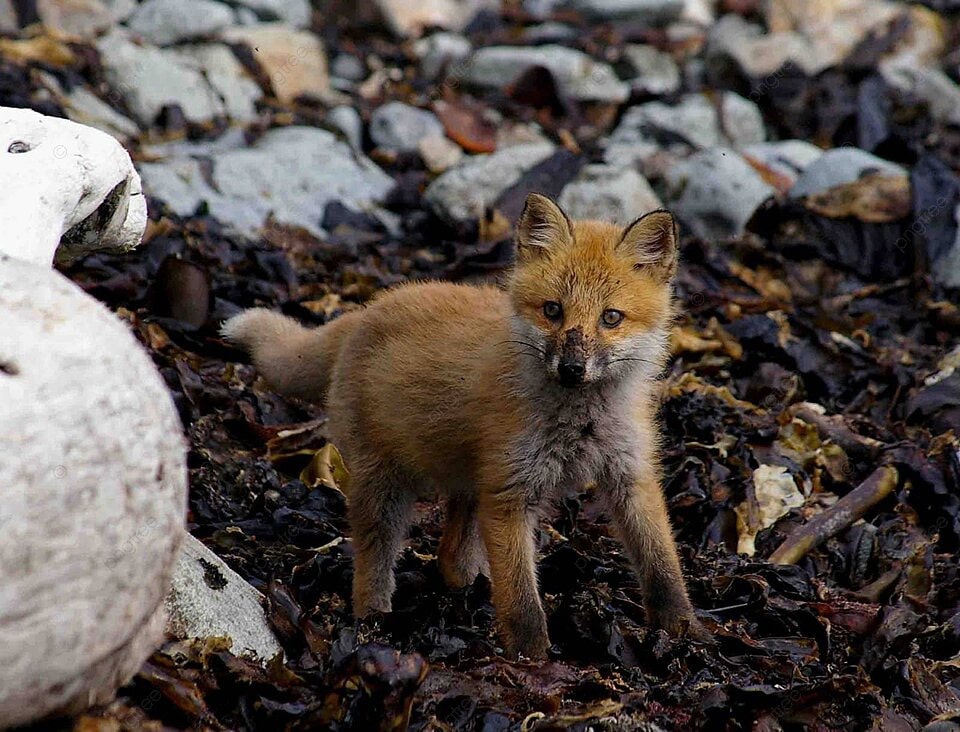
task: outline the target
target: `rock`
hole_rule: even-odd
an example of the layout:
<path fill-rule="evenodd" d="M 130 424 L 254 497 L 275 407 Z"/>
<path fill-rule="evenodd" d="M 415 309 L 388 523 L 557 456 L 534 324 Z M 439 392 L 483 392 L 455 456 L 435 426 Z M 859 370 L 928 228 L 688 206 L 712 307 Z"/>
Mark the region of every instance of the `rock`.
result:
<path fill-rule="evenodd" d="M 113 109 L 110 105 L 103 101 L 84 86 L 76 86 L 62 101 L 70 120 L 96 128 L 122 141 L 136 137 L 139 133 L 139 128 L 136 123 Z"/>
<path fill-rule="evenodd" d="M 947 124 L 960 125 L 960 87 L 948 76 L 938 69 L 921 67 L 899 63 L 882 63 L 880 67 L 883 78 L 890 86 L 927 104 L 931 115 L 934 119 Z"/>
<path fill-rule="evenodd" d="M 17 32 L 19 28 L 18 17 L 11 0 L 0 0 L 0 33 L 4 33 L 13 34 Z"/>
<path fill-rule="evenodd" d="M 709 31 L 706 52 L 707 61 L 715 67 L 730 63 L 744 76 L 754 79 L 771 76 L 789 62 L 812 76 L 825 69 L 829 65 L 818 56 L 817 52 L 809 40 L 799 33 L 792 31 L 765 34 L 759 26 L 748 22 L 741 16 L 731 13 L 723 16 Z M 773 83 L 775 79 L 766 79 L 768 85 Z"/>
<path fill-rule="evenodd" d="M 248 74 L 229 48 L 219 43 L 198 44 L 176 49 L 176 53 L 185 65 L 193 67 L 200 72 L 221 100 L 226 115 L 235 121 L 247 121 L 257 118 L 256 104 L 263 96 L 262 89 Z"/>
<path fill-rule="evenodd" d="M 107 8 L 115 22 L 123 22 L 135 11 L 138 6 L 137 0 L 101 0 Z"/>
<path fill-rule="evenodd" d="M 96 43 L 96 47 L 100 54 L 106 79 L 111 88 L 122 97 L 127 106 L 144 128 L 152 125 L 163 108 L 168 105 L 178 104 L 188 120 L 200 122 L 225 114 L 223 101 L 193 64 L 186 63 L 176 50 L 166 50 L 134 44 L 123 31 L 116 29 Z"/>
<path fill-rule="evenodd" d="M 340 53 L 334 59 L 331 65 L 330 72 L 332 76 L 351 82 L 359 82 L 366 78 L 367 74 L 367 70 L 362 60 L 349 53 Z"/>
<path fill-rule="evenodd" d="M 571 218 L 604 220 L 626 224 L 646 213 L 664 207 L 644 176 L 631 169 L 596 164 L 586 166 L 575 180 L 565 186 L 558 200 L 561 207 Z"/>
<path fill-rule="evenodd" d="M 687 94 L 676 104 L 654 101 L 631 107 L 622 118 L 620 123 L 609 138 L 605 158 L 608 163 L 622 165 L 641 160 L 664 146 L 680 145 L 688 151 L 726 145 L 738 147 L 765 141 L 765 133 L 762 117 L 756 105 L 732 92 L 720 92 L 719 104 L 703 94 Z"/>
<path fill-rule="evenodd" d="M 601 21 L 618 20 L 629 20 L 645 24 L 664 25 L 679 19 L 684 10 L 684 0 L 565 0 L 564 7 L 580 12 L 588 18 Z"/>
<path fill-rule="evenodd" d="M 260 18 L 264 20 L 278 20 L 297 28 L 305 28 L 310 25 L 312 10 L 309 0 L 239 0 L 240 5 L 253 11 Z"/>
<path fill-rule="evenodd" d="M 820 148 L 808 142 L 801 140 L 786 140 L 781 141 L 761 143 L 747 146 L 741 149 L 742 154 L 764 165 L 793 184 L 802 172 L 825 152 Z"/>
<path fill-rule="evenodd" d="M 45 27 L 56 34 L 78 40 L 92 40 L 113 25 L 114 21 L 113 15 L 100 0 L 36 0 L 36 12 Z"/>
<path fill-rule="evenodd" d="M 325 120 L 329 125 L 342 132 L 350 146 L 357 151 L 362 150 L 363 132 L 363 123 L 359 113 L 352 105 L 342 105 L 329 111 Z"/>
<path fill-rule="evenodd" d="M 458 164 L 464 156 L 462 148 L 451 140 L 443 136 L 430 136 L 419 141 L 418 151 L 428 170 L 436 174 L 442 173 Z"/>
<path fill-rule="evenodd" d="M 146 224 L 147 212 L 139 178 L 126 151 L 116 140 L 100 131 L 63 119 L 46 117 L 30 110 L 0 107 L 0 185 L 5 193 L 0 198 L 0 254 L 7 254 L 32 263 L 49 266 L 56 255 L 60 262 L 99 249 L 115 248 L 127 250 L 138 246 Z"/>
<path fill-rule="evenodd" d="M 469 56 L 472 51 L 472 46 L 469 40 L 459 34 L 439 32 L 417 41 L 414 45 L 413 49 L 420 62 L 420 70 L 425 79 L 432 80 L 439 78 L 445 69 L 455 66 Z"/>
<path fill-rule="evenodd" d="M 49 716 L 75 714 L 91 705 L 109 702 L 119 686 L 129 681 L 163 639 L 164 599 L 184 531 L 187 485 L 185 450 L 181 425 L 167 389 L 149 358 L 124 323 L 56 271 L 0 256 L 0 365 L 0 452 L 0 480 L 5 490 L 0 509 L 0 719 L 6 728 Z"/>
<path fill-rule="evenodd" d="M 650 45 L 630 44 L 624 48 L 624 57 L 629 64 L 634 75 L 629 80 L 633 92 L 638 94 L 659 96 L 676 92 L 680 87 L 681 78 L 679 68 L 671 56 Z"/>
<path fill-rule="evenodd" d="M 265 23 L 253 26 L 232 28 L 222 34 L 223 39 L 231 43 L 243 43 L 250 47 L 255 58 L 269 78 L 277 99 L 283 103 L 291 103 L 300 95 L 323 99 L 330 90 L 330 85 L 325 50 L 319 38 L 310 32 L 294 30 L 281 23 Z"/>
<path fill-rule="evenodd" d="M 902 167 L 857 148 L 835 148 L 825 152 L 815 161 L 806 167 L 790 191 L 790 196 L 796 198 L 819 193 L 841 184 L 853 182 L 870 172 L 879 172 L 890 175 L 907 175 L 907 171 Z"/>
<path fill-rule="evenodd" d="M 229 6 L 215 0 L 144 0 L 128 20 L 126 24 L 132 31 L 156 45 L 169 45 L 192 39 L 211 36 L 232 25 L 235 20 L 235 13 Z"/>
<path fill-rule="evenodd" d="M 960 227 L 959 229 L 955 240 L 948 250 L 932 264 L 931 273 L 935 281 L 946 287 L 955 288 L 960 288 Z M 954 215 L 955 219 L 960 226 L 960 205 L 955 210 Z"/>
<path fill-rule="evenodd" d="M 580 32 L 573 26 L 558 22 L 549 21 L 523 28 L 522 38 L 524 42 L 531 45 L 554 44 L 566 44 L 576 39 Z"/>
<path fill-rule="evenodd" d="M 173 575 L 171 589 L 165 603 L 169 617 L 166 628 L 168 634 L 177 639 L 202 639 L 224 637 L 232 640 L 231 653 L 264 664 L 284 653 L 264 615 L 263 596 L 214 553 L 194 537 L 187 534 Z"/>
<path fill-rule="evenodd" d="M 446 30 L 461 31 L 481 9 L 499 10 L 499 0 L 419 0 L 415 3 L 408 0 L 373 0 L 375 4 L 392 32 L 399 36 L 406 37 L 419 35 L 429 28 L 440 28 Z"/>
<path fill-rule="evenodd" d="M 500 195 L 517 182 L 525 171 L 549 157 L 556 149 L 551 143 L 535 143 L 513 146 L 488 155 L 473 156 L 458 166 L 447 171 L 430 184 L 425 193 L 424 202 L 439 216 L 452 224 L 469 222 L 481 215 L 485 207 L 496 202 Z"/>
<path fill-rule="evenodd" d="M 212 215 L 244 234 L 255 236 L 269 216 L 279 223 L 299 226 L 318 236 L 322 235 L 320 219 L 327 202 L 338 201 L 352 210 L 361 211 L 383 201 L 395 182 L 367 158 L 357 155 L 331 132 L 311 127 L 287 127 L 270 130 L 251 148 L 212 152 L 201 146 L 193 156 L 188 152 L 158 163 L 145 163 L 140 166 L 146 192 L 161 199 L 179 215 L 192 215 L 202 202 L 206 202 Z M 209 161 L 207 171 L 200 165 L 199 156 Z"/>
<path fill-rule="evenodd" d="M 695 153 L 668 172 L 668 205 L 697 236 L 707 239 L 738 237 L 743 234 L 746 224 L 760 205 L 775 192 L 745 160 L 733 150 L 725 148 L 714 148 Z"/>
<path fill-rule="evenodd" d="M 556 45 L 537 47 L 492 46 L 479 49 L 457 69 L 456 77 L 467 83 L 486 88 L 503 88 L 532 66 L 544 66 L 551 71 L 564 93 L 574 100 L 622 103 L 629 97 L 629 86 L 618 79 L 614 71 L 608 64 L 600 62 L 577 50 Z"/>
<path fill-rule="evenodd" d="M 444 127 L 437 117 L 431 112 L 399 102 L 389 102 L 376 109 L 371 117 L 370 136 L 374 143 L 383 149 L 395 152 L 409 152 L 416 151 L 421 140 L 431 137 L 444 135 Z"/>

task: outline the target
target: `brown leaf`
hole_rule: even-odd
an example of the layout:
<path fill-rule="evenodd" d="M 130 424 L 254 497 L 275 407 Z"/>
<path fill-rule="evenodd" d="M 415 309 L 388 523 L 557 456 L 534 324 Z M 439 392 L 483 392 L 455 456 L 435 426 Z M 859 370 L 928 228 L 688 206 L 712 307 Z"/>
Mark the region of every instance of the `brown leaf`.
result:
<path fill-rule="evenodd" d="M 444 126 L 446 134 L 468 152 L 475 153 L 491 153 L 497 149 L 497 127 L 484 117 L 485 106 L 477 102 L 461 99 L 454 101 L 439 100 L 433 104 L 433 109 Z"/>

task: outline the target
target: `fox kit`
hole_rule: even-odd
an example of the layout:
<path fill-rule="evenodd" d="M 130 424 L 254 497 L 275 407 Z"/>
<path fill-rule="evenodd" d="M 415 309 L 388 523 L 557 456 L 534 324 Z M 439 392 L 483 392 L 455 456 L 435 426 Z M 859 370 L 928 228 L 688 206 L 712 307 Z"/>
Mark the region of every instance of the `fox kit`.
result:
<path fill-rule="evenodd" d="M 395 584 L 393 570 L 419 496 L 440 492 L 446 499 L 445 526 L 439 549 L 439 565 L 446 582 L 454 588 L 470 584 L 480 572 L 489 575 L 503 643 L 509 653 L 543 659 L 549 646 L 546 622 L 537 588 L 535 531 L 542 508 L 565 489 L 593 483 L 608 508 L 616 532 L 638 573 L 650 622 L 671 632 L 705 636 L 688 599 L 659 481 L 656 378 L 667 358 L 667 335 L 673 317 L 672 280 L 677 266 L 678 246 L 675 219 L 665 211 L 653 211 L 625 228 L 595 221 L 571 221 L 551 199 L 531 193 L 518 223 L 516 264 L 506 290 L 441 283 L 408 284 L 384 293 L 362 311 L 351 312 L 316 330 L 307 330 L 282 315 L 261 309 L 248 310 L 225 323 L 224 336 L 248 349 L 266 381 L 285 394 L 326 402 L 334 439 L 352 474 L 348 511 L 355 553 L 353 605 L 358 618 L 376 611 L 389 612 Z"/>

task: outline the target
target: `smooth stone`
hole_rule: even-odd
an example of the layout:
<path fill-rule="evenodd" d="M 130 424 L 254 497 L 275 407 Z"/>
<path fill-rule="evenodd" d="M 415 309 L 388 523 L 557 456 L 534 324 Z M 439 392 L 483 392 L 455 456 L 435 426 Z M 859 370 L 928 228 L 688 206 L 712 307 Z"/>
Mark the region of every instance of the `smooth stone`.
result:
<path fill-rule="evenodd" d="M 567 0 L 562 4 L 567 8 L 577 11 L 594 20 L 629 20 L 648 24 L 663 25 L 679 19 L 684 10 L 685 0 Z"/>
<path fill-rule="evenodd" d="M 252 11 L 259 17 L 265 20 L 278 20 L 297 28 L 307 28 L 310 24 L 312 13 L 312 8 L 309 0 L 239 0 L 239 4 L 245 9 Z"/>
<path fill-rule="evenodd" d="M 742 235 L 748 222 L 759 206 L 776 192 L 741 156 L 731 149 L 720 147 L 697 152 L 667 172 L 668 191 L 667 205 L 696 235 L 705 239 L 735 238 Z"/>
<path fill-rule="evenodd" d="M 342 133 L 351 147 L 358 152 L 362 149 L 363 137 L 363 122 L 358 111 L 352 105 L 340 105 L 329 111 L 326 117 L 326 123 Z"/>
<path fill-rule="evenodd" d="M 390 29 L 395 34 L 402 37 L 420 36 L 427 28 L 440 28 L 445 30 L 460 31 L 483 9 L 499 10 L 500 0 L 372 0 Z"/>
<path fill-rule="evenodd" d="M 902 167 L 860 149 L 850 147 L 832 149 L 825 152 L 815 161 L 806 167 L 789 192 L 790 197 L 797 198 L 822 192 L 839 185 L 854 182 L 870 172 L 876 172 L 888 175 L 907 175 L 907 171 Z"/>
<path fill-rule="evenodd" d="M 86 87 L 82 86 L 77 86 L 64 98 L 63 103 L 69 118 L 73 121 L 96 128 L 121 140 L 137 137 L 140 131 L 137 123 L 116 111 L 108 104 L 102 100 Z"/>
<path fill-rule="evenodd" d="M 114 24 L 114 17 L 108 8 L 99 0 L 36 0 L 36 11 L 43 25 L 49 30 L 57 34 L 78 40 L 91 41 Z"/>
<path fill-rule="evenodd" d="M 458 164 L 464 156 L 462 148 L 450 139 L 444 136 L 430 136 L 421 140 L 418 145 L 418 150 L 421 158 L 429 171 L 436 174 L 442 173 Z"/>
<path fill-rule="evenodd" d="M 815 145 L 803 140 L 784 140 L 744 146 L 739 152 L 761 163 L 779 175 L 794 183 L 802 172 L 822 155 L 824 151 Z"/>
<path fill-rule="evenodd" d="M 646 179 L 635 170 L 598 164 L 585 166 L 575 180 L 565 186 L 558 200 L 559 206 L 573 219 L 592 219 L 627 224 L 644 214 L 664 206 Z"/>
<path fill-rule="evenodd" d="M 376 109 L 372 115 L 370 125 L 370 137 L 378 147 L 395 152 L 412 152 L 417 150 L 422 139 L 444 135 L 444 127 L 434 113 L 399 102 L 389 102 Z"/>
<path fill-rule="evenodd" d="M 469 157 L 459 165 L 445 172 L 428 186 L 424 198 L 425 204 L 443 219 L 453 224 L 464 223 L 477 219 L 487 206 L 494 204 L 503 193 L 519 181 L 523 173 L 552 155 L 556 148 L 552 143 L 534 143 L 517 145 L 489 154 Z"/>
<path fill-rule="evenodd" d="M 681 79 L 679 67 L 670 55 L 659 50 L 653 46 L 636 44 L 629 44 L 624 49 L 624 57 L 632 69 L 633 76 L 628 80 L 635 93 L 656 96 L 675 93 L 680 87 Z"/>
<path fill-rule="evenodd" d="M 812 76 L 830 65 L 818 58 L 816 48 L 800 33 L 789 31 L 766 34 L 760 26 L 750 23 L 740 16 L 732 13 L 723 16 L 709 31 L 706 52 L 707 62 L 713 65 L 731 61 L 747 78 L 760 79 L 761 85 L 772 86 L 779 81 L 772 76 L 787 63 L 791 63 Z"/>
<path fill-rule="evenodd" d="M 420 62 L 420 71 L 424 78 L 432 80 L 439 78 L 445 69 L 456 66 L 472 53 L 472 45 L 469 40 L 459 34 L 443 32 L 438 32 L 419 40 L 414 44 L 413 49 Z"/>
<path fill-rule="evenodd" d="M 127 28 L 155 45 L 165 46 L 197 38 L 210 37 L 235 23 L 235 13 L 229 6 L 214 0 L 146 0 L 136 10 L 126 22 Z"/>
<path fill-rule="evenodd" d="M 262 89 L 248 74 L 231 50 L 225 45 L 213 43 L 188 46 L 176 49 L 176 53 L 181 57 L 186 65 L 193 66 L 200 71 L 221 99 L 227 116 L 236 121 L 249 121 L 257 117 L 256 103 L 263 97 Z"/>

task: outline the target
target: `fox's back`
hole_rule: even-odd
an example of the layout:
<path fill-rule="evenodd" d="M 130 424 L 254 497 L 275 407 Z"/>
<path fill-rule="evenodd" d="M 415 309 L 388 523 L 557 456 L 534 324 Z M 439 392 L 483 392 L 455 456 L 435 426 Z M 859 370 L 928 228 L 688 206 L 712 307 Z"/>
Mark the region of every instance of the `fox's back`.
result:
<path fill-rule="evenodd" d="M 509 338 L 510 304 L 506 294 L 498 289 L 436 282 L 411 284 L 391 290 L 372 302 L 345 340 L 333 370 L 328 406 L 335 438 L 346 443 L 361 441 L 381 447 L 384 457 L 423 474 L 470 472 L 472 456 L 482 438 L 479 427 L 483 409 L 496 409 L 503 400 L 494 360 L 498 345 Z"/>

